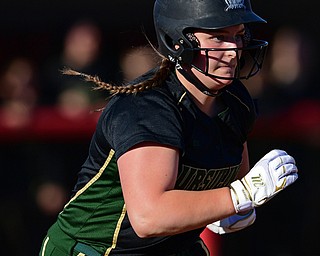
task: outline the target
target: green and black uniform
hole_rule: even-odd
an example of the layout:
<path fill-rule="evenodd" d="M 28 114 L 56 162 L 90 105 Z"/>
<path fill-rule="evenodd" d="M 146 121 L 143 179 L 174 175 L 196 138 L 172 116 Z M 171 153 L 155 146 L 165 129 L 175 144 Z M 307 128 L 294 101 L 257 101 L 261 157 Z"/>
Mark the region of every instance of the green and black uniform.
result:
<path fill-rule="evenodd" d="M 41 255 L 47 256 L 52 255 L 137 255 L 163 256 L 172 255 L 207 255 L 200 240 L 199 236 L 203 229 L 199 229 L 172 236 L 149 238 L 139 238 L 135 233 L 128 218 L 122 193 L 117 164 L 117 159 L 136 144 L 146 141 L 158 143 L 179 149 L 180 153 L 180 162 L 177 180 L 175 188 L 182 190 L 205 190 L 228 186 L 236 177 L 242 158 L 243 145 L 256 117 L 253 101 L 241 82 L 235 81 L 229 85 L 220 97 L 225 107 L 218 115 L 212 118 L 200 111 L 193 102 L 190 95 L 172 71 L 162 86 L 140 92 L 135 95 L 117 95 L 112 98 L 101 115 L 89 149 L 89 154 L 79 174 L 73 197 L 60 214 L 56 222 L 50 229 L 47 236 L 44 240 Z M 152 76 L 154 70 L 139 78 L 142 80 Z"/>

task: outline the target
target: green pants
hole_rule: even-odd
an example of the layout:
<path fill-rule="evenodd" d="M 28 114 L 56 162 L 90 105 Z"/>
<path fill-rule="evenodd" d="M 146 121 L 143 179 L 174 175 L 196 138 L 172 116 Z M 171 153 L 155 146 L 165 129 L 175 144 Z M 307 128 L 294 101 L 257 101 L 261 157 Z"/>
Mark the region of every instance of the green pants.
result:
<path fill-rule="evenodd" d="M 57 225 L 58 224 L 54 224 L 49 230 L 47 236 L 44 238 L 39 256 L 69 256 L 74 255 L 72 252 L 73 247 L 74 247 L 76 242 L 70 238 L 65 235 L 60 235 L 61 231 Z"/>
<path fill-rule="evenodd" d="M 78 243 L 74 240 L 64 234 L 62 234 L 60 228 L 55 223 L 49 230 L 47 235 L 44 239 L 42 245 L 39 256 L 86 256 L 84 255 L 93 256 L 102 256 L 92 248 L 88 246 L 81 243 Z"/>
<path fill-rule="evenodd" d="M 89 246 L 78 242 L 69 237 L 61 231 L 57 224 L 54 224 L 49 230 L 47 235 L 44 239 L 42 245 L 39 256 L 103 256 L 103 254 L 99 253 L 95 250 Z M 201 240 L 199 240 L 189 249 L 182 252 L 171 255 L 169 256 L 209 256 L 209 251 Z"/>

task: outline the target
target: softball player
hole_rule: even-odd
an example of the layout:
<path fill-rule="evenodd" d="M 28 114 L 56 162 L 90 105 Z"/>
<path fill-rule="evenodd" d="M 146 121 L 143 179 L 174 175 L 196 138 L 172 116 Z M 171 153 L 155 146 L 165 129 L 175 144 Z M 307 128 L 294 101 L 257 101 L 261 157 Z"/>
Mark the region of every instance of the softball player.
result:
<path fill-rule="evenodd" d="M 249 171 L 246 140 L 256 118 L 255 105 L 240 79 L 250 77 L 259 71 L 267 42 L 251 39 L 247 24 L 265 21 L 252 11 L 249 0 L 156 0 L 154 8 L 154 20 L 162 61 L 160 65 L 126 86 L 115 86 L 102 82 L 96 77 L 71 71 L 65 73 L 82 76 L 114 94 L 101 115 L 89 149 L 89 154 L 80 171 L 72 198 L 59 215 L 56 222 L 49 230 L 43 242 L 40 255 L 79 255 L 97 256 L 102 255 L 149 255 L 156 256 L 209 255 L 208 250 L 199 236 L 206 226 L 214 232 L 221 234 L 236 231 L 252 224 L 255 218 L 255 207 L 260 206 L 297 179 L 298 175 L 294 159 L 282 150 L 271 150 Z M 246 56 L 252 57 L 243 61 Z"/>

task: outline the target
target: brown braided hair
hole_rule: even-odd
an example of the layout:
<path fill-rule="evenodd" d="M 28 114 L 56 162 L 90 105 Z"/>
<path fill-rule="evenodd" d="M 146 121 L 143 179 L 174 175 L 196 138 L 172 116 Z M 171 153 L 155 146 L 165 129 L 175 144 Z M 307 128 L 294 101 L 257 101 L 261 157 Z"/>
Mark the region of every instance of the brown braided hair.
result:
<path fill-rule="evenodd" d="M 109 83 L 103 82 L 98 76 L 94 76 L 76 71 L 68 68 L 62 69 L 62 73 L 66 75 L 81 76 L 85 81 L 92 82 L 96 85 L 93 89 L 96 90 L 107 90 L 112 96 L 118 94 L 134 94 L 154 87 L 161 86 L 163 82 L 170 72 L 174 64 L 167 58 L 157 52 L 161 59 L 160 65 L 158 71 L 151 78 L 146 80 L 139 83 L 126 85 L 116 85 Z"/>

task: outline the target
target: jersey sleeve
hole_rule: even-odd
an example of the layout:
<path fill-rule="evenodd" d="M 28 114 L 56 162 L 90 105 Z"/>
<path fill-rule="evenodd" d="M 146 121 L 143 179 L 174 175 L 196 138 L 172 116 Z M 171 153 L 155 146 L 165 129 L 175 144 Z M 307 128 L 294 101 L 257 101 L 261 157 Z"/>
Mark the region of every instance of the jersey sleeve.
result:
<path fill-rule="evenodd" d="M 153 89 L 152 92 L 141 92 L 135 95 L 124 95 L 117 98 L 106 111 L 104 116 L 102 119 L 102 124 L 105 138 L 113 149 L 115 150 L 116 157 L 118 158 L 135 145 L 142 142 L 154 142 L 180 149 L 183 147 L 182 124 L 181 118 L 178 110 L 173 101 L 167 95 Z"/>

